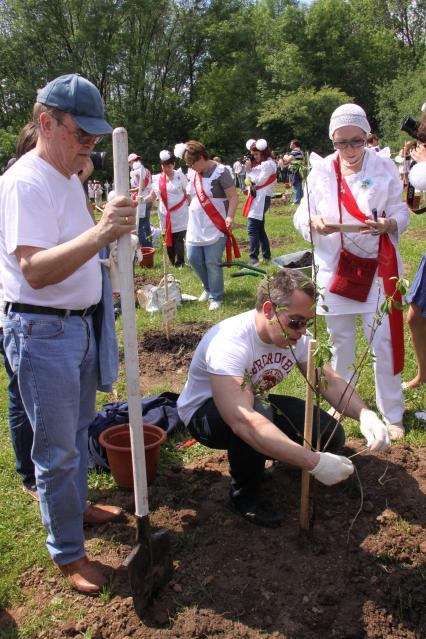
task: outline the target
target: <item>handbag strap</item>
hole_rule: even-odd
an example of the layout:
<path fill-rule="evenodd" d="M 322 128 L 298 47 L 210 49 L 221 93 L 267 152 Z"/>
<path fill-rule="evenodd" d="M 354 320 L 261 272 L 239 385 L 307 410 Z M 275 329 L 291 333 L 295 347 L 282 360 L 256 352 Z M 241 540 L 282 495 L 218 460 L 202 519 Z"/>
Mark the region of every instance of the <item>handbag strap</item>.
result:
<path fill-rule="evenodd" d="M 357 203 L 344 176 L 342 175 L 340 161 L 339 155 L 333 162 L 334 168 L 336 174 L 338 194 L 339 217 L 340 225 L 342 222 L 342 202 L 349 214 L 360 222 L 364 222 L 369 219 L 359 208 Z M 340 232 L 342 248 L 343 248 L 343 236 Z"/>

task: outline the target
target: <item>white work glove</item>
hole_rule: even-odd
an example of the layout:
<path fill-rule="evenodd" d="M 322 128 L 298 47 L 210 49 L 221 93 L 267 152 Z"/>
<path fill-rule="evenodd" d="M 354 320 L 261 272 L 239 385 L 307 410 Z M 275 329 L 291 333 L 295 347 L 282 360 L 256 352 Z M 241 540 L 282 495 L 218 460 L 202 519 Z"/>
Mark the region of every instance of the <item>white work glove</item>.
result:
<path fill-rule="evenodd" d="M 326 485 L 333 485 L 348 478 L 353 473 L 354 469 L 352 461 L 345 457 L 326 452 L 320 452 L 320 459 L 317 465 L 310 472 L 317 480 Z"/>
<path fill-rule="evenodd" d="M 380 420 L 374 412 L 368 409 L 362 409 L 360 415 L 360 428 L 361 432 L 367 441 L 367 447 L 374 451 L 382 451 L 391 445 L 387 428 Z"/>

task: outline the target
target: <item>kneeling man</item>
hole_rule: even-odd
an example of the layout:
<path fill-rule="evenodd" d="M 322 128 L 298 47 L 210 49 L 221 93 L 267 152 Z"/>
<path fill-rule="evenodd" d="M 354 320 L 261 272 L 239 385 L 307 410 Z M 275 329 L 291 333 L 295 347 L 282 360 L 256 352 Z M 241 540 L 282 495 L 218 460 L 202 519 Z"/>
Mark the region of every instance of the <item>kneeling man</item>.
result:
<path fill-rule="evenodd" d="M 303 447 L 304 402 L 296 398 L 269 394 L 266 402 L 260 398 L 288 375 L 297 364 L 306 375 L 309 335 L 305 331 L 312 318 L 315 301 L 315 288 L 309 279 L 299 271 L 284 269 L 273 278 L 263 281 L 258 291 L 255 309 L 224 320 L 211 328 L 198 345 L 190 366 L 188 379 L 178 401 L 178 413 L 194 438 L 207 447 L 227 450 L 231 477 L 231 507 L 250 522 L 265 526 L 279 526 L 283 517 L 262 501 L 258 495 L 264 472 L 265 460 L 269 458 L 292 464 L 311 473 L 318 480 L 328 486 L 349 478 L 353 471 L 352 461 L 336 453 L 344 446 L 344 430 L 326 413 L 320 410 L 321 448 L 327 447 L 327 452 L 317 452 Z M 325 381 L 321 388 L 322 395 L 334 408 L 344 410 L 347 416 L 360 420 L 361 430 L 371 450 L 383 450 L 390 444 L 386 427 L 367 406 L 352 387 L 332 370 L 331 366 L 324 365 Z M 317 441 L 316 418 L 314 413 L 313 443 Z"/>

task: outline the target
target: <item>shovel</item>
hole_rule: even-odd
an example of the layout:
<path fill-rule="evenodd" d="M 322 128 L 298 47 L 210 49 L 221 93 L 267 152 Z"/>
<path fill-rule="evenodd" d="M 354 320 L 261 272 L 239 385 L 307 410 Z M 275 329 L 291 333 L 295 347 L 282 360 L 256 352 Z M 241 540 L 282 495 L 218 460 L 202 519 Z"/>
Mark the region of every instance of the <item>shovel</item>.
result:
<path fill-rule="evenodd" d="M 128 570 L 135 611 L 140 616 L 153 595 L 171 578 L 173 567 L 170 554 L 170 540 L 168 530 L 162 529 L 151 533 L 149 514 L 147 480 L 140 390 L 133 275 L 131 241 L 129 233 L 118 240 L 118 257 L 125 363 L 134 485 L 136 527 L 137 525 L 136 545 L 123 563 Z M 113 132 L 113 147 L 114 181 L 116 195 L 128 195 L 128 146 L 127 131 L 123 128 L 116 128 Z"/>

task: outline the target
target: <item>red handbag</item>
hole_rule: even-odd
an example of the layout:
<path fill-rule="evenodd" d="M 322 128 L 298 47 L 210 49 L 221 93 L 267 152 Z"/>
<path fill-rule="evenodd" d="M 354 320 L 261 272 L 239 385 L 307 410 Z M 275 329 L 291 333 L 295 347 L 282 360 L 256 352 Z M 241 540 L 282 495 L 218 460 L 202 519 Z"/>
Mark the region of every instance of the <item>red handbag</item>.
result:
<path fill-rule="evenodd" d="M 378 264 L 378 258 L 364 258 L 357 256 L 345 249 L 342 241 L 342 246 L 336 273 L 329 288 L 330 292 L 341 296 L 361 302 L 365 302 L 369 294 L 374 277 Z"/>
<path fill-rule="evenodd" d="M 334 277 L 329 288 L 330 292 L 341 296 L 361 302 L 365 302 L 367 300 L 379 261 L 378 258 L 363 258 L 352 253 L 345 248 L 343 244 L 343 237 L 340 233 L 342 247 L 340 252 L 338 266 Z M 341 206 L 343 194 L 345 196 L 346 206 L 350 214 L 357 219 L 361 221 L 365 221 L 366 217 L 359 209 L 346 182 L 342 177 L 341 173 L 339 160 L 335 160 L 334 164 L 337 180 L 339 212 L 340 222 L 342 222 L 342 213 Z"/>

